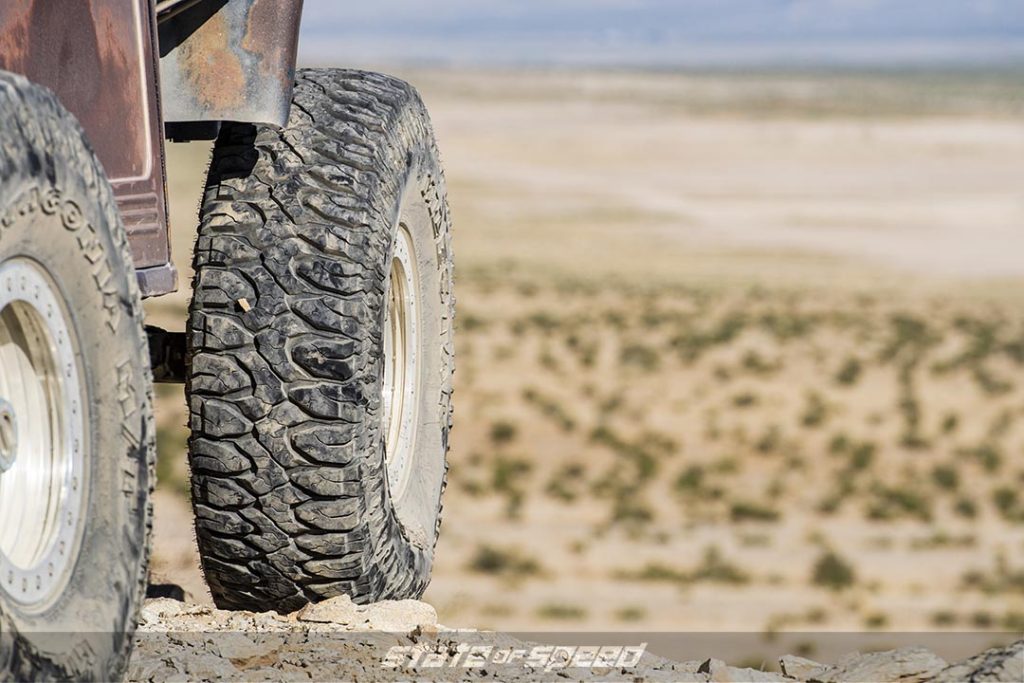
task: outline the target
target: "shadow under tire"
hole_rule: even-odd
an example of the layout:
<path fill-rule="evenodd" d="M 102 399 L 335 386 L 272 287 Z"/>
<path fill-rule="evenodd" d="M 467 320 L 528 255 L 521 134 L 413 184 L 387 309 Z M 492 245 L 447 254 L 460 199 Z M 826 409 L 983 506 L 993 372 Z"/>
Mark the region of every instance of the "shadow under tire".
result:
<path fill-rule="evenodd" d="M 48 90 L 0 70 L 0 467 L 0 680 L 120 680 L 126 669 L 146 584 L 152 514 L 150 500 L 155 461 L 150 367 L 141 301 L 125 233 L 109 183 L 77 123 Z"/>
<path fill-rule="evenodd" d="M 388 76 L 351 70 L 313 69 L 298 72 L 289 124 L 284 128 L 226 123 L 216 143 L 201 209 L 189 327 L 188 397 L 191 434 L 189 445 L 197 539 L 206 579 L 218 607 L 289 612 L 311 602 L 344 594 L 359 602 L 420 597 L 428 584 L 439 527 L 451 415 L 453 297 L 449 213 L 438 154 L 425 107 L 412 86 Z"/>

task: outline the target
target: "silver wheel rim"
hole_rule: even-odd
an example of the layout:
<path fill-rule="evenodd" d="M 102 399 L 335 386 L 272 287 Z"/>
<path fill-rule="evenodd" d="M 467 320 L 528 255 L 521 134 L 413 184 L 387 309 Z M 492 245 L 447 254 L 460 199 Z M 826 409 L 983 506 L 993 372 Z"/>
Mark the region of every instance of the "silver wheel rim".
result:
<path fill-rule="evenodd" d="M 416 265 L 411 237 L 403 224 L 397 230 L 389 277 L 386 315 L 384 325 L 384 368 L 383 421 L 385 432 L 385 457 L 389 486 L 394 498 L 401 498 L 409 482 L 415 432 L 416 401 L 418 377 L 418 319 L 419 308 Z"/>
<path fill-rule="evenodd" d="M 55 284 L 37 263 L 23 257 L 0 263 L 0 452 L 0 560 L 0 588 L 26 609 L 43 608 L 61 593 L 70 575 L 81 529 L 85 466 L 85 448 L 81 374 L 74 334 Z"/>

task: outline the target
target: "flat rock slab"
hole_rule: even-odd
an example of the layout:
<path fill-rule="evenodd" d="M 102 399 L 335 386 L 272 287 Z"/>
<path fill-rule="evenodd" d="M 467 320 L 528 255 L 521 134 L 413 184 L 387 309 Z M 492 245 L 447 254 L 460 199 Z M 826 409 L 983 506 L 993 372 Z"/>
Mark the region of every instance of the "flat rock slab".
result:
<path fill-rule="evenodd" d="M 1007 647 L 992 649 L 946 668 L 933 678 L 929 683 L 978 683 L 994 681 L 1003 682 L 1024 682 L 1024 640 L 1020 640 Z"/>
<path fill-rule="evenodd" d="M 437 612 L 431 605 L 414 600 L 386 601 L 366 606 L 356 605 L 349 596 L 341 596 L 318 603 L 308 605 L 295 614 L 298 621 L 345 625 L 361 630 L 396 632 L 409 632 L 418 627 L 437 625 Z"/>
<path fill-rule="evenodd" d="M 824 664 L 802 657 L 791 655 L 784 655 L 779 661 L 781 671 L 787 677 L 800 680 L 814 680 L 816 676 L 823 675 L 830 667 Z"/>
<path fill-rule="evenodd" d="M 823 683 L 920 683 L 930 680 L 948 667 L 948 663 L 925 648 L 912 647 L 892 651 L 863 654 L 856 653 L 842 657 L 837 666 L 807 674 L 809 679 Z"/>

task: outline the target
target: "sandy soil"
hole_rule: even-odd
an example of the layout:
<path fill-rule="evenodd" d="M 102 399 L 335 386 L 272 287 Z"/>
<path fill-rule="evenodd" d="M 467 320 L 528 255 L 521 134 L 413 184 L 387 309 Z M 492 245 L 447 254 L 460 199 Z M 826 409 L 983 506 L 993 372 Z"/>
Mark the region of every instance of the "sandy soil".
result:
<path fill-rule="evenodd" d="M 433 583 L 426 596 L 447 624 L 525 630 L 905 631 L 1024 630 L 1024 423 L 1019 286 L 1024 279 L 1024 132 L 1012 88 L 952 80 L 892 82 L 654 76 L 413 72 L 432 111 L 445 161 L 456 224 L 459 365 L 451 479 Z M 184 585 L 195 602 L 206 599 L 191 538 L 183 459 L 184 411 L 180 389 L 161 392 L 162 491 L 157 500 L 154 576 Z M 175 254 L 186 286 L 194 210 L 208 145 L 168 148 Z M 149 303 L 152 320 L 180 330 L 188 287 L 177 295 Z"/>

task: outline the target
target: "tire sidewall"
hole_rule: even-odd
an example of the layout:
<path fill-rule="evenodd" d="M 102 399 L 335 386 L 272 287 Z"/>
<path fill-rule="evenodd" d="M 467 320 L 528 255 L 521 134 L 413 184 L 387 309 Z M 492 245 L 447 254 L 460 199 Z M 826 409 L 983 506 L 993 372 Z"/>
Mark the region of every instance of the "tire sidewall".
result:
<path fill-rule="evenodd" d="M 445 381 L 449 372 L 445 355 L 448 351 L 446 340 L 450 337 L 447 289 L 444 285 L 447 263 L 438 261 L 445 258 L 445 252 L 438 244 L 443 227 L 431 209 L 430 194 L 439 171 L 427 149 L 414 149 L 408 154 L 409 164 L 404 183 L 393 212 L 394 217 L 388 261 L 390 265 L 399 231 L 405 229 L 410 235 L 416 267 L 418 310 L 418 355 L 421 360 L 417 368 L 416 418 L 407 481 L 397 496 L 392 490 L 390 498 L 399 522 L 408 541 L 432 552 L 435 541 L 446 468 L 448 405 L 445 400 Z M 391 283 L 389 277 L 383 302 L 389 301 Z M 381 312 L 381 330 L 384 324 L 385 302 Z M 383 392 L 383 367 L 379 386 Z"/>

